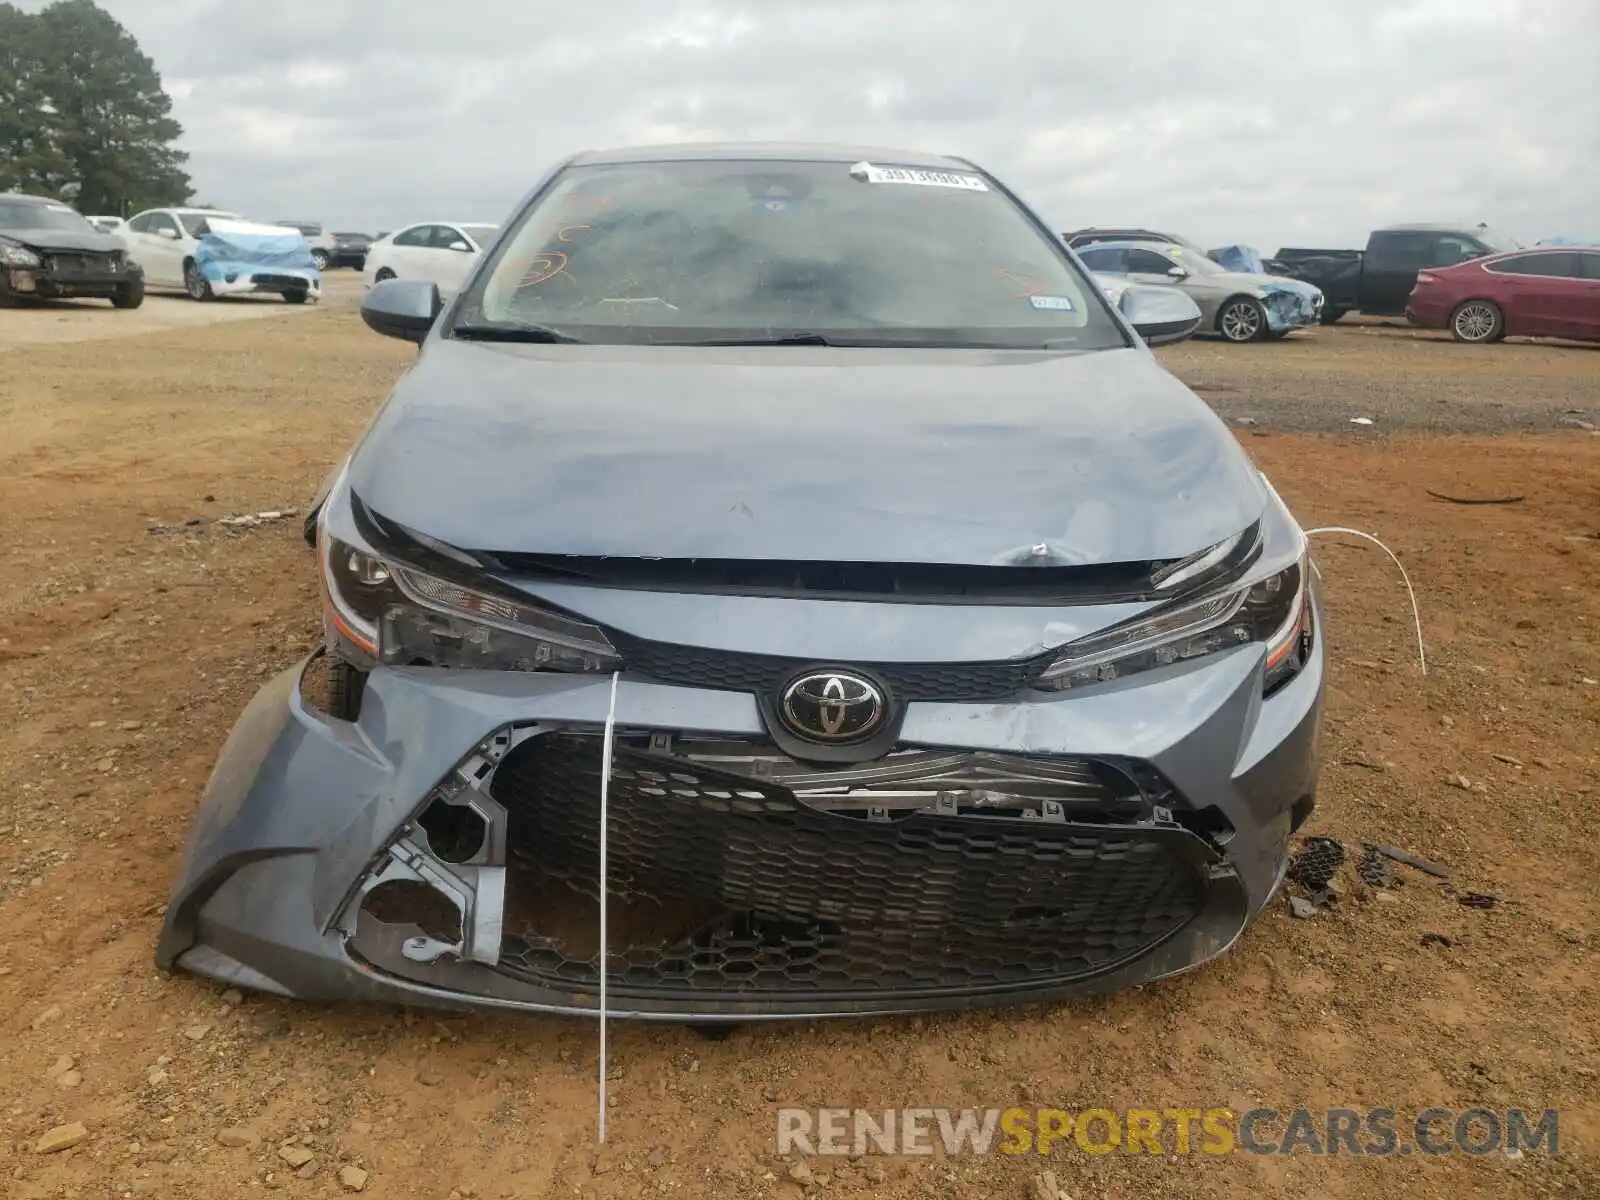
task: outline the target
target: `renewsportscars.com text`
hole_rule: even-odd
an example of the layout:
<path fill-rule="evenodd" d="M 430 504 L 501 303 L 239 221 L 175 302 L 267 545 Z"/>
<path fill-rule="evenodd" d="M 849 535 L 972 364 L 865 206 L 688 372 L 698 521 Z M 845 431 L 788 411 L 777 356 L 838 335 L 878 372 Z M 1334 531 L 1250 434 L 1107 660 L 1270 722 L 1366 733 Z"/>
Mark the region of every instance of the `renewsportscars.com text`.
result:
<path fill-rule="evenodd" d="M 1202 1155 L 1423 1156 L 1559 1153 L 1559 1110 L 1429 1108 L 1407 1116 L 1388 1108 L 1277 1109 L 1177 1108 L 1080 1109 L 1038 1108 L 949 1109 L 928 1107 L 881 1110 L 782 1108 L 777 1113 L 777 1152 L 781 1155 L 935 1155 L 1032 1154 L 1046 1156 L 1056 1153 Z"/>

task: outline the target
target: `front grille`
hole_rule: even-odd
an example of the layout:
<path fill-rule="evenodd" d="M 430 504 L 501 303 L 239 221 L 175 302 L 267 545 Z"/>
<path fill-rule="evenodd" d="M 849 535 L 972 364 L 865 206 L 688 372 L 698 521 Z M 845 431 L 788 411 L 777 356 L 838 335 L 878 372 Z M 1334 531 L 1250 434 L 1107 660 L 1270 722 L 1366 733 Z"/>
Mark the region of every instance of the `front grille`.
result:
<path fill-rule="evenodd" d="M 1087 763 L 1041 759 L 1033 772 L 977 755 L 962 783 L 1022 776 L 1037 805 L 985 813 L 968 786 L 968 800 L 908 811 L 879 805 L 875 820 L 845 804 L 830 812 L 817 778 L 777 780 L 712 764 L 729 754 L 664 753 L 622 744 L 615 751 L 608 829 L 611 934 L 608 986 L 618 999 L 713 1003 L 718 997 L 788 1002 L 1005 994 L 1089 979 L 1150 950 L 1188 925 L 1205 902 L 1204 873 L 1193 836 L 1173 825 L 1094 824 L 1076 817 L 1072 805 L 1103 812 L 1120 797 Z M 525 741 L 499 766 L 491 791 L 508 812 L 505 935 L 497 970 L 510 977 L 578 996 L 598 990 L 597 899 L 600 745 L 592 736 L 548 734 Z M 949 784 L 954 767 L 925 766 Z M 864 785 L 903 789 L 904 778 Z M 863 787 L 859 781 L 832 791 L 847 796 Z M 1048 792 L 1065 809 L 1045 806 Z"/>
<path fill-rule="evenodd" d="M 88 253 L 77 254 L 69 253 L 47 255 L 45 262 L 46 269 L 49 273 L 64 276 L 101 275 L 116 272 L 120 266 L 120 255 Z"/>
<path fill-rule="evenodd" d="M 610 629 L 607 633 L 631 672 L 668 684 L 758 694 L 772 691 L 797 672 L 814 664 L 810 660 L 713 649 L 644 640 Z M 880 677 L 901 701 L 982 702 L 1009 698 L 1026 689 L 1058 655 L 1056 651 L 1026 659 L 979 662 L 964 662 L 854 664 Z"/>
<path fill-rule="evenodd" d="M 309 288 L 309 282 L 303 277 L 269 273 L 253 273 L 251 277 L 253 283 L 259 286 L 296 288 L 305 289 Z"/>

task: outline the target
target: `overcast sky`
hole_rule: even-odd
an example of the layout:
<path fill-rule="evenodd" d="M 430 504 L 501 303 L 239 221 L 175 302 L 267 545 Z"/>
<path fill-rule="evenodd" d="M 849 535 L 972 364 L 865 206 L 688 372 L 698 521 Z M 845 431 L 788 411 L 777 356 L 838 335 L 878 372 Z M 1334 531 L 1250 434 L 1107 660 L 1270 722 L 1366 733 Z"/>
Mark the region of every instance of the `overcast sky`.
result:
<path fill-rule="evenodd" d="M 1400 220 L 1484 220 L 1529 243 L 1549 235 L 1600 236 L 1600 0 L 1342 0 L 1338 3 L 1245 2 L 1222 6 L 1183 0 L 689 0 L 455 0 L 101 0 L 155 60 L 182 121 L 198 197 L 265 219 L 308 219 L 371 232 L 426 218 L 499 221 L 546 165 L 578 149 L 667 141 L 722 139 L 841 140 L 963 154 L 1012 182 L 1058 228 L 1125 223 L 1168 229 L 1210 245 L 1243 241 L 1269 253 L 1284 244 L 1360 245 L 1371 227 Z"/>

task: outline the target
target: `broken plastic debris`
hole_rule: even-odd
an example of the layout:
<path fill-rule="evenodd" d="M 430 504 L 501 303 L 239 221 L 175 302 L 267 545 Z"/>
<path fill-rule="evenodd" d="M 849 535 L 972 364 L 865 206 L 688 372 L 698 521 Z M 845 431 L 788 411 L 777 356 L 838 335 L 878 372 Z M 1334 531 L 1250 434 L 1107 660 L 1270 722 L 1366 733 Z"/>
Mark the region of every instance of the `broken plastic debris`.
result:
<path fill-rule="evenodd" d="M 1366 417 L 1355 417 L 1350 419 L 1350 423 L 1360 425 L 1370 426 L 1374 423 L 1373 419 Z"/>
<path fill-rule="evenodd" d="M 219 518 L 218 523 L 225 526 L 235 528 L 248 528 L 264 523 L 288 518 L 297 514 L 294 508 L 285 508 Z"/>

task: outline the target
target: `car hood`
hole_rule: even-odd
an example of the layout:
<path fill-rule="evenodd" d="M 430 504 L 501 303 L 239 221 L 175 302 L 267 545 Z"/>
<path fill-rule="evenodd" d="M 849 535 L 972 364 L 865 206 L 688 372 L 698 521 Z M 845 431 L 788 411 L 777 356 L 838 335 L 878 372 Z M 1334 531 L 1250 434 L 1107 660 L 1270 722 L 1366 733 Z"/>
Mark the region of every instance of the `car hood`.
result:
<path fill-rule="evenodd" d="M 125 249 L 125 243 L 119 238 L 112 235 L 91 230 L 81 231 L 31 229 L 0 229 L 0 237 L 37 249 L 50 251 L 111 252 Z"/>
<path fill-rule="evenodd" d="M 1248 291 L 1260 297 L 1275 291 L 1287 291 L 1313 300 L 1320 290 L 1314 285 L 1304 281 L 1287 277 L 1243 272 L 1223 272 L 1205 276 L 1205 280 L 1217 287 Z"/>
<path fill-rule="evenodd" d="M 1267 498 L 1261 479 L 1225 425 L 1145 350 L 1133 348 L 1081 354 L 764 347 L 739 349 L 492 345 L 433 339 L 368 430 L 350 463 L 350 489 L 378 515 L 462 549 L 558 555 L 1010 565 L 1140 562 L 1185 556 L 1239 532 L 1259 516 Z"/>

